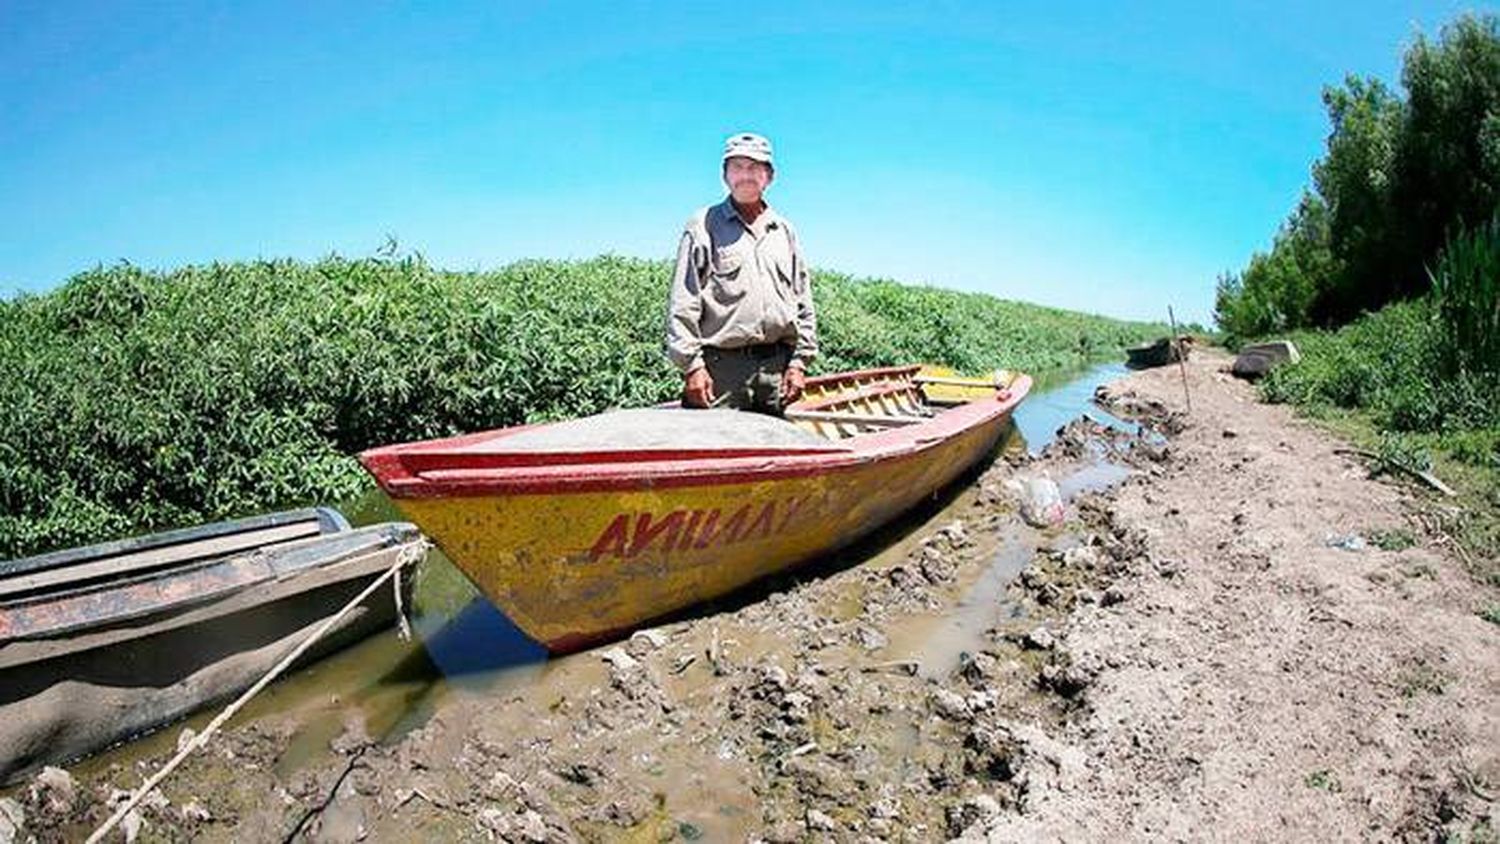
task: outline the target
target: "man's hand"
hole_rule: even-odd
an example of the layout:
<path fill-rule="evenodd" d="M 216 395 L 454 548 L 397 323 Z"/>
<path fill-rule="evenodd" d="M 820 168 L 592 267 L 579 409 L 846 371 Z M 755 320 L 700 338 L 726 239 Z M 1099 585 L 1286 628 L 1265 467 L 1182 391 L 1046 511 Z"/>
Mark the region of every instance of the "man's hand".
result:
<path fill-rule="evenodd" d="M 806 375 L 802 366 L 789 366 L 784 372 L 781 384 L 781 402 L 783 407 L 791 404 L 801 397 L 805 386 Z"/>
<path fill-rule="evenodd" d="M 715 399 L 713 382 L 706 367 L 698 367 L 685 375 L 685 384 L 683 398 L 684 405 L 689 407 L 708 408 Z"/>

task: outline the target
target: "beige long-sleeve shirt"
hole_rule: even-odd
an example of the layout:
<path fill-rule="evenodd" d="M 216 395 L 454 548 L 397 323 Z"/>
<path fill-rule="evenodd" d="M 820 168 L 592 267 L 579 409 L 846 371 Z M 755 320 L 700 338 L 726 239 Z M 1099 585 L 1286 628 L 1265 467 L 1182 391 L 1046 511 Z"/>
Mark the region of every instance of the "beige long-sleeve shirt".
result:
<path fill-rule="evenodd" d="M 721 203 L 701 210 L 689 220 L 681 239 L 669 300 L 667 347 L 670 358 L 685 373 L 703 365 L 703 347 L 731 348 L 782 341 L 792 347 L 794 364 L 807 365 L 817 354 L 816 327 L 809 273 L 793 226 L 768 206 L 752 223 L 746 223 L 728 197 Z"/>

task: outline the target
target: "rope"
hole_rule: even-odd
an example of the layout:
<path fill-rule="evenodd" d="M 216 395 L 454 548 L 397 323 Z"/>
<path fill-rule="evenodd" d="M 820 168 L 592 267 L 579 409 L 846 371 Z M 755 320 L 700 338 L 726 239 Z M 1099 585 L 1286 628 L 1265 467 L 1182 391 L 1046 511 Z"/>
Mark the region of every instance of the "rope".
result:
<path fill-rule="evenodd" d="M 412 637 L 412 630 L 407 618 L 404 605 L 402 582 L 402 577 L 399 566 L 396 571 L 392 581 L 395 611 L 398 628 L 398 637 L 401 642 L 409 642 Z"/>
<path fill-rule="evenodd" d="M 419 540 L 401 552 L 395 563 L 334 615 L 321 624 L 315 631 L 238 698 L 230 704 L 202 731 L 185 744 L 171 760 L 154 774 L 86 840 L 86 844 L 95 844 L 103 839 L 111 830 L 192 753 L 206 744 L 211 736 L 257 694 L 294 662 L 314 643 L 324 636 L 346 615 L 361 603 L 387 580 L 398 575 L 403 567 L 421 558 L 428 548 L 426 540 Z M 349 559 L 355 560 L 374 556 L 381 552 L 377 551 Z"/>

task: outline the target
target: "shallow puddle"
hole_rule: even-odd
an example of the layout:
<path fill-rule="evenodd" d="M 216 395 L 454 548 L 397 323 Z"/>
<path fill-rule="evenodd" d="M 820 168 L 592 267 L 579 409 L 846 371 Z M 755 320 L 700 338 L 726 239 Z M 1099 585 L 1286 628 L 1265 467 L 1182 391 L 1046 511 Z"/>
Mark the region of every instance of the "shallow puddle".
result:
<path fill-rule="evenodd" d="M 1023 609 L 1007 599 L 1007 589 L 1011 581 L 1032 561 L 1036 547 L 1044 545 L 1060 552 L 1080 543 L 1080 537 L 1070 534 L 1047 536 L 1033 528 L 1017 523 L 1014 530 L 1001 537 L 993 535 L 976 538 L 986 561 L 961 588 L 962 596 L 954 606 L 939 616 L 919 616 L 896 624 L 888 633 L 892 642 L 886 651 L 891 659 L 915 662 L 919 676 L 938 678 L 947 676 L 961 667 L 966 654 L 973 654 L 988 645 L 990 631 L 1003 622 L 1025 617 Z M 1132 470 L 1109 462 L 1087 465 L 1058 481 L 1059 491 L 1066 502 L 1084 492 L 1105 490 L 1125 480 Z"/>

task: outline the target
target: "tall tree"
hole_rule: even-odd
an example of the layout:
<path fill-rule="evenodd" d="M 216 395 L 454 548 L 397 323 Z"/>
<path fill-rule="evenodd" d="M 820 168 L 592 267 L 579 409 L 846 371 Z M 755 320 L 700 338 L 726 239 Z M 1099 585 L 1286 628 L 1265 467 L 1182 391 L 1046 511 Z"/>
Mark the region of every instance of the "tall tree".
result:
<path fill-rule="evenodd" d="M 1397 152 L 1405 114 L 1403 103 L 1379 80 L 1349 76 L 1342 86 L 1325 88 L 1323 98 L 1331 126 L 1326 153 L 1313 167 L 1314 184 L 1328 208 L 1328 246 L 1341 268 L 1322 279 L 1311 312 L 1313 321 L 1324 324 L 1344 322 L 1365 309 L 1374 309 L 1392 298 L 1398 283 L 1392 276 L 1398 236 L 1392 201 Z"/>
<path fill-rule="evenodd" d="M 1419 36 L 1406 54 L 1402 78 L 1408 94 L 1406 119 L 1397 158 L 1394 204 L 1405 246 L 1401 271 L 1402 293 L 1425 290 L 1424 265 L 1432 265 L 1445 240 L 1463 228 L 1478 227 L 1493 217 L 1500 197 L 1500 17 L 1464 16 L 1444 27 L 1437 44 Z"/>

